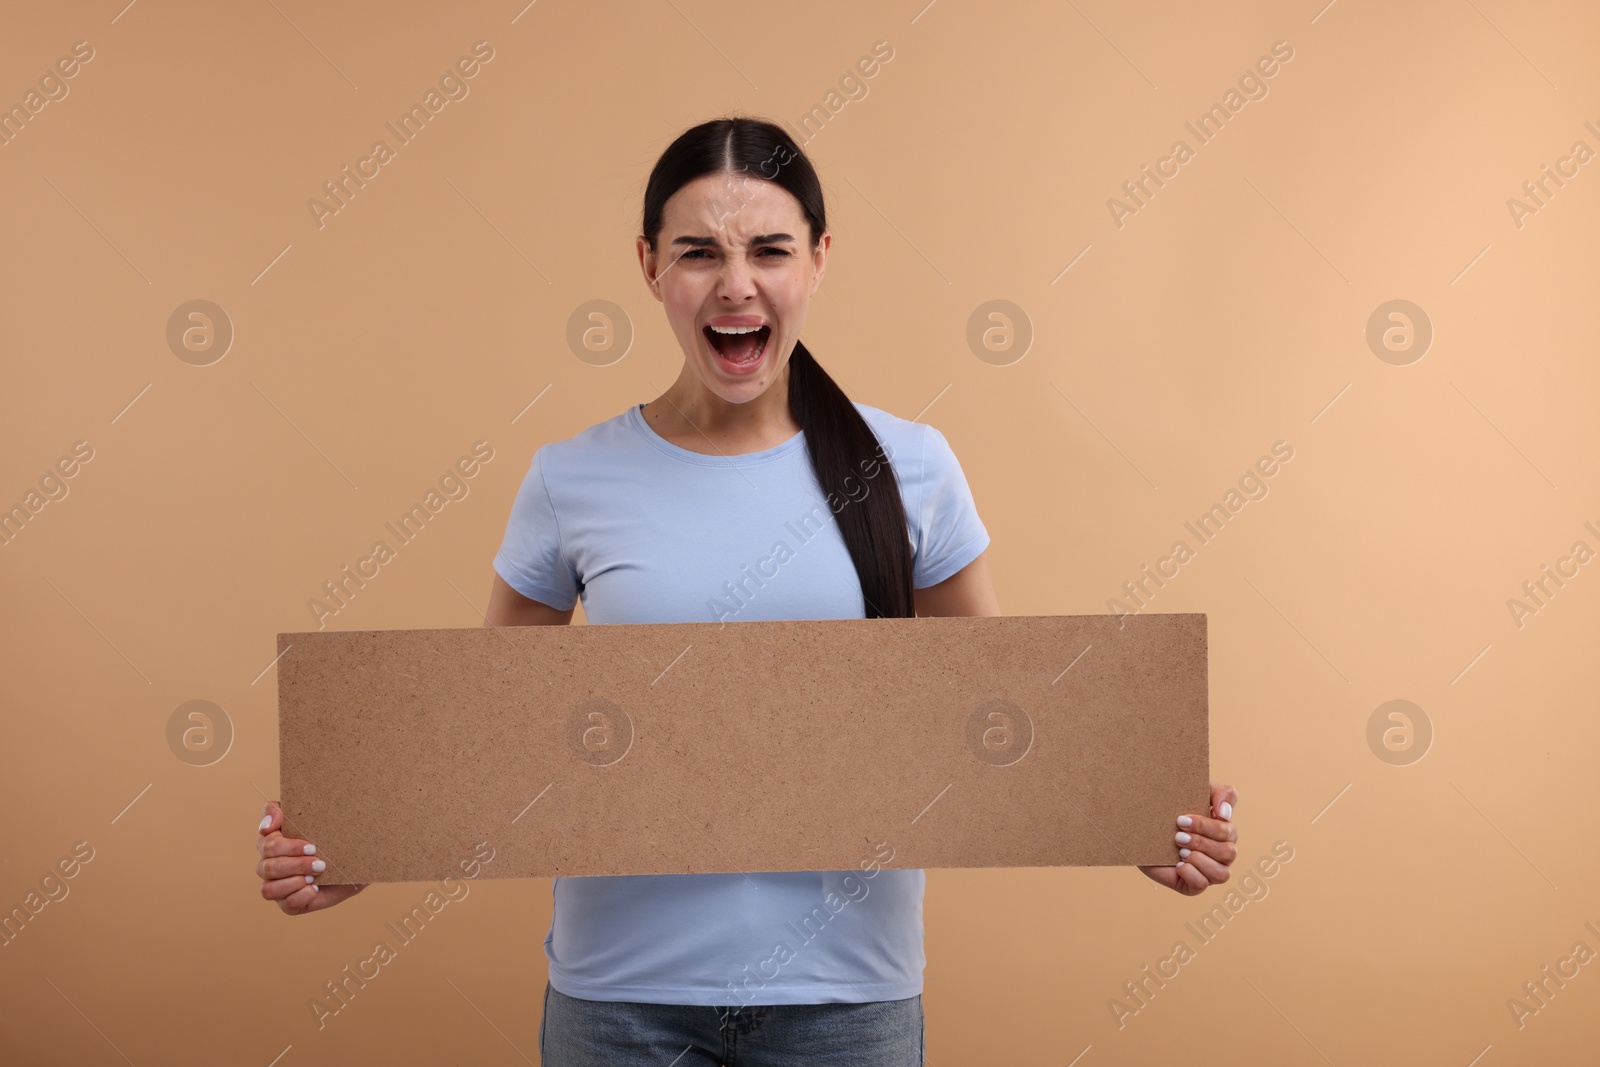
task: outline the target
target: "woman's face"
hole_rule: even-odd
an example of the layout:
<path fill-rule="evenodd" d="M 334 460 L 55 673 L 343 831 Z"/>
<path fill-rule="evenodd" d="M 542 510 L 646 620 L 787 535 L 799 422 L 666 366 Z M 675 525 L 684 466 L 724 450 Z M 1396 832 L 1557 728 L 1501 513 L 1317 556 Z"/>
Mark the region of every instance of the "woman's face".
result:
<path fill-rule="evenodd" d="M 731 404 L 746 403 L 780 380 L 805 321 L 810 298 L 821 283 L 831 234 L 824 233 L 813 252 L 808 226 L 797 199 L 777 184 L 746 175 L 711 174 L 684 185 L 666 203 L 655 253 L 642 235 L 637 243 L 645 278 L 664 306 L 670 325 L 686 357 L 686 363 L 707 390 Z"/>

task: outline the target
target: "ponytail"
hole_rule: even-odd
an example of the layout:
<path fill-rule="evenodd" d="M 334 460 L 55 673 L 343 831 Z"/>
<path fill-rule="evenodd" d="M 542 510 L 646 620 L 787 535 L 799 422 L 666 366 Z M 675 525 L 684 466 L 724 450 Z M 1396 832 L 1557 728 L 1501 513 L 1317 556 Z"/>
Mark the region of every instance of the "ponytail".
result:
<path fill-rule="evenodd" d="M 909 535 L 901 493 L 891 465 L 885 460 L 879 440 L 851 401 L 798 339 L 789 361 L 789 405 L 792 416 L 804 431 L 811 467 L 828 501 L 861 583 L 866 618 L 906 618 L 915 617 Z M 858 499 L 844 488 L 850 477 L 867 482 L 866 495 Z"/>

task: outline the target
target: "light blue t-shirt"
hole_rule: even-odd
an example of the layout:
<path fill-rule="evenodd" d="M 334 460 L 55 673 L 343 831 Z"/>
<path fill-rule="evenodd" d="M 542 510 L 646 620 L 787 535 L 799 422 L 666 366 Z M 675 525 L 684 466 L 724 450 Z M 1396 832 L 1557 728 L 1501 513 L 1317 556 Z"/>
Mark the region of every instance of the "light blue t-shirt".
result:
<path fill-rule="evenodd" d="M 803 431 L 775 448 L 742 455 L 703 455 L 672 444 L 651 429 L 637 405 L 572 437 L 537 448 L 516 499 L 493 569 L 522 595 L 565 611 L 581 596 L 589 624 L 864 618 L 861 585 L 828 501 L 811 469 Z M 891 859 L 866 871 L 556 877 L 553 920 L 545 945 L 552 987 L 576 998 L 682 1004 L 788 1004 L 906 999 L 922 992 L 924 871 L 893 869 Z M 981 554 L 990 542 L 958 460 L 939 430 L 857 402 L 899 481 L 913 556 L 913 587 L 922 589 L 949 578 Z M 882 473 L 846 490 L 879 492 Z"/>

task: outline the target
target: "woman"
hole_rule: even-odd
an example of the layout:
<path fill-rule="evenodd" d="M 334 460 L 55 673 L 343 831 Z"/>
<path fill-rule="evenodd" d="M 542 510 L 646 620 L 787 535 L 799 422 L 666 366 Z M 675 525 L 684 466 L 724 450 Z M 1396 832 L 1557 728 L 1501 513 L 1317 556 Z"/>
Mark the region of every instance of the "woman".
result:
<path fill-rule="evenodd" d="M 580 595 L 590 624 L 1001 614 L 983 556 L 990 541 L 957 460 L 939 430 L 849 400 L 798 340 L 831 243 L 817 174 L 779 127 L 761 120 L 731 117 L 683 132 L 657 162 L 646 188 L 638 261 L 686 357 L 681 373 L 666 394 L 535 452 L 494 564 L 496 575 L 487 625 L 568 624 Z M 556 878 L 540 1053 L 549 1067 L 609 1064 L 922 1064 L 923 871 L 891 869 L 880 852 L 869 877 L 814 936 L 801 939 L 793 928 L 852 871 Z M 1140 868 L 1151 878 L 1188 895 L 1225 880 L 1236 854 L 1232 787 L 1212 784 L 1212 812 L 1181 817 L 1189 838 L 1177 866 Z M 332 906 L 362 887 L 316 885 L 312 845 L 280 835 L 281 810 L 271 803 L 261 825 L 263 895 L 292 915 Z"/>

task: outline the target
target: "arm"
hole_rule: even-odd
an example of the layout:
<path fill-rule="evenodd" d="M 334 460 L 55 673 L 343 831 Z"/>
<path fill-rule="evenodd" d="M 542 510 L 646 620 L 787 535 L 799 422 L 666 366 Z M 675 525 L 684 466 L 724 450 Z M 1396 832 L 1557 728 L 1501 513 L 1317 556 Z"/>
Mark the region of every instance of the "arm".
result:
<path fill-rule="evenodd" d="M 980 616 L 998 616 L 1002 614 L 987 566 L 985 550 L 968 565 L 949 578 L 933 586 L 913 590 L 916 616 L 921 617 Z"/>
<path fill-rule="evenodd" d="M 563 611 L 520 594 L 496 572 L 484 626 L 536 625 L 569 625 L 577 605 Z"/>

